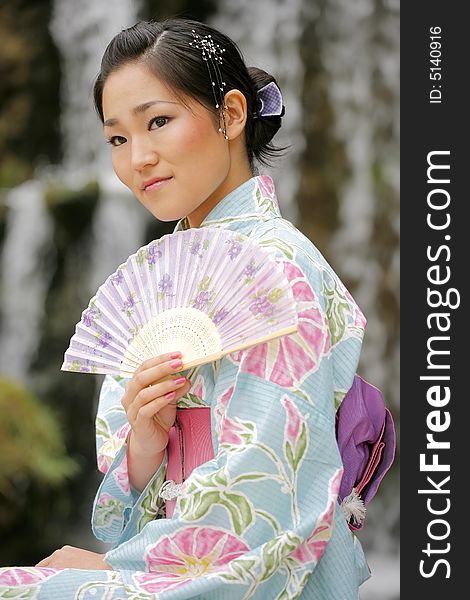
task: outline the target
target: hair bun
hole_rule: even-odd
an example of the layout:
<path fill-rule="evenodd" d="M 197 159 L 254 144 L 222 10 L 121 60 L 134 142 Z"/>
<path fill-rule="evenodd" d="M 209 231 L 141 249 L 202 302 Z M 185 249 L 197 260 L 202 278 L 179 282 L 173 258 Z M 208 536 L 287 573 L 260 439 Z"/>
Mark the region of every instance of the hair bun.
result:
<path fill-rule="evenodd" d="M 263 104 L 258 95 L 259 90 L 273 82 L 280 91 L 280 87 L 274 77 L 262 69 L 255 67 L 248 67 L 248 72 L 256 94 L 256 107 L 250 119 L 253 125 L 253 132 L 252 145 L 255 156 L 262 159 L 267 159 L 275 157 L 281 151 L 287 148 L 279 148 L 270 143 L 271 141 L 282 125 L 282 117 L 285 111 L 283 107 L 280 115 L 272 115 L 266 116 L 259 114 Z"/>

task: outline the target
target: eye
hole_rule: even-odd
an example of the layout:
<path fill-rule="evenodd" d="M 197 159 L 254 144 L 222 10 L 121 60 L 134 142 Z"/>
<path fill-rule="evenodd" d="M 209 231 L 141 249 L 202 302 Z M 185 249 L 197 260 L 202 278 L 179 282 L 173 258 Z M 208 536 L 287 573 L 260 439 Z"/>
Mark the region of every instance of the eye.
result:
<path fill-rule="evenodd" d="M 113 136 L 105 142 L 113 146 L 118 146 L 123 144 L 115 144 L 114 141 L 119 139 L 124 140 L 125 140 L 125 138 L 121 136 Z"/>
<path fill-rule="evenodd" d="M 153 117 L 148 123 L 149 128 L 153 123 L 156 123 L 158 125 L 158 129 L 159 128 L 166 124 L 169 120 L 169 118 L 164 116 Z"/>

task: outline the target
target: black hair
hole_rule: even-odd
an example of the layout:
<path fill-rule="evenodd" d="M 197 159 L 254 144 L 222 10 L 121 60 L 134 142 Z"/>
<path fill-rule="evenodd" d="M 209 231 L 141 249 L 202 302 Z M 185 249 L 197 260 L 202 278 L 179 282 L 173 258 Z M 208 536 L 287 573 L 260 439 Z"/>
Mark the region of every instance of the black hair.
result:
<path fill-rule="evenodd" d="M 269 165 L 270 159 L 287 149 L 275 146 L 270 142 L 281 126 L 282 116 L 262 117 L 257 115 L 261 104 L 257 95 L 259 89 L 271 82 L 277 83 L 274 77 L 259 68 L 246 66 L 241 52 L 238 47 L 229 37 L 208 25 L 198 21 L 181 18 L 173 18 L 160 21 L 141 21 L 117 34 L 106 47 L 93 88 L 94 105 L 101 122 L 104 122 L 102 103 L 103 87 L 109 75 L 122 66 L 135 62 L 142 63 L 178 96 L 178 92 L 196 100 L 214 114 L 218 124 L 219 114 L 214 102 L 214 95 L 206 64 L 200 51 L 189 44 L 194 40 L 192 30 L 202 37 L 210 35 L 215 43 L 224 48 L 223 61 L 220 68 L 225 85 L 224 93 L 236 88 L 243 93 L 247 102 L 247 119 L 245 127 L 245 140 L 248 159 L 253 170 L 253 158 L 264 164 Z"/>

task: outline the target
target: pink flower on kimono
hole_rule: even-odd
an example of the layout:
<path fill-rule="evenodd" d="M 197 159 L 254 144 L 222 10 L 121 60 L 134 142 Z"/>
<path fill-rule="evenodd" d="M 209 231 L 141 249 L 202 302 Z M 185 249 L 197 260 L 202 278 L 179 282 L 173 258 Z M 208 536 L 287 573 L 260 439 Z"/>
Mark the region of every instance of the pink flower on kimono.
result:
<path fill-rule="evenodd" d="M 267 197 L 274 200 L 277 205 L 276 193 L 275 195 L 275 189 L 272 178 L 267 175 L 262 175 L 257 178 L 257 183 L 261 193 L 262 197 Z"/>
<path fill-rule="evenodd" d="M 244 447 L 253 441 L 255 430 L 254 425 L 249 422 L 245 422 L 229 418 L 225 413 L 220 421 L 220 429 L 219 442 L 221 446 L 225 446 L 229 448 L 238 447 Z"/>
<path fill-rule="evenodd" d="M 41 582 L 60 571 L 61 569 L 48 568 L 42 567 L 14 567 L 10 568 L 0 569 L 0 586 L 14 587 L 20 585 L 34 585 Z"/>
<path fill-rule="evenodd" d="M 97 454 L 97 464 L 99 471 L 106 475 L 109 470 L 110 465 L 109 463 L 105 456 L 101 454 Z"/>
<path fill-rule="evenodd" d="M 129 493 L 130 489 L 129 477 L 128 472 L 127 456 L 125 453 L 120 464 L 113 471 L 113 477 L 120 490 L 126 494 Z"/>
<path fill-rule="evenodd" d="M 367 324 L 367 320 L 352 296 L 349 291 L 345 287 L 344 291 L 346 297 L 350 304 L 354 314 L 354 320 L 353 325 L 361 329 L 365 330 Z"/>
<path fill-rule="evenodd" d="M 294 449 L 296 447 L 300 431 L 301 421 L 302 423 L 301 415 L 292 401 L 287 397 L 289 396 L 284 396 L 281 401 L 287 413 L 286 418 L 285 436 Z"/>
<path fill-rule="evenodd" d="M 198 397 L 201 401 L 202 400 L 204 399 L 206 395 L 204 390 L 205 386 L 205 380 L 203 376 L 198 374 L 193 385 L 190 389 L 191 393 Z"/>
<path fill-rule="evenodd" d="M 230 400 L 233 394 L 234 388 L 235 387 L 233 384 L 217 398 L 216 403 L 214 410 L 215 421 L 217 430 L 219 430 L 219 428 L 223 414 L 224 414 L 228 406 Z"/>
<path fill-rule="evenodd" d="M 115 434 L 104 442 L 97 453 L 97 463 L 100 471 L 105 474 L 107 473 L 116 456 L 123 445 L 123 442 L 131 428 L 130 423 L 126 423 L 118 429 Z"/>
<path fill-rule="evenodd" d="M 103 505 L 103 506 L 113 497 L 108 493 L 104 492 L 104 493 L 100 495 L 97 501 L 98 506 L 99 505 Z"/>
<path fill-rule="evenodd" d="M 164 535 L 154 544 L 146 549 L 145 558 L 149 573 L 135 574 L 133 579 L 140 588 L 149 593 L 157 593 L 179 587 L 195 578 L 222 571 L 227 564 L 234 559 L 249 551 L 249 547 L 242 540 L 231 533 L 210 527 L 199 527 L 195 526 L 178 530 L 170 536 Z"/>
<path fill-rule="evenodd" d="M 250 349 L 230 354 L 230 359 L 240 363 L 240 371 L 255 375 L 265 380 L 274 382 L 284 387 L 295 388 L 309 375 L 318 369 L 323 357 L 328 355 L 331 347 L 329 326 L 327 317 L 322 310 L 318 299 L 304 275 L 298 266 L 288 261 L 281 261 L 285 274 L 290 282 L 298 310 L 298 331 L 294 333 L 255 346 Z"/>
<path fill-rule="evenodd" d="M 281 402 L 286 411 L 285 438 L 283 447 L 286 460 L 294 473 L 298 470 L 303 460 L 308 447 L 309 439 L 309 433 L 305 421 L 307 418 L 300 413 L 292 400 L 286 394 L 281 398 Z"/>
<path fill-rule="evenodd" d="M 332 534 L 335 508 L 340 485 L 343 473 L 343 469 L 339 468 L 330 480 L 329 485 L 329 498 L 327 507 L 317 520 L 315 528 L 311 535 L 289 555 L 302 565 L 309 563 L 317 564 Z"/>

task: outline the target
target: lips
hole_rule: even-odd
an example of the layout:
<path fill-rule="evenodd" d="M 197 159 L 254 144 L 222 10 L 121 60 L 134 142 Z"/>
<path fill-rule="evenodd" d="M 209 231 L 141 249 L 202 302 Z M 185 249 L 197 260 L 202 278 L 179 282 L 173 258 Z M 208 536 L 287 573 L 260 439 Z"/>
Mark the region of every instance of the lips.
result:
<path fill-rule="evenodd" d="M 144 190 L 148 187 L 162 181 L 166 181 L 172 178 L 170 177 L 157 177 L 152 179 L 151 179 L 143 183 L 141 189 Z"/>

